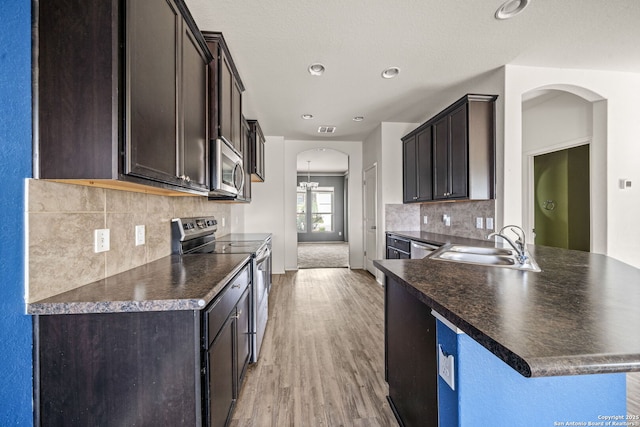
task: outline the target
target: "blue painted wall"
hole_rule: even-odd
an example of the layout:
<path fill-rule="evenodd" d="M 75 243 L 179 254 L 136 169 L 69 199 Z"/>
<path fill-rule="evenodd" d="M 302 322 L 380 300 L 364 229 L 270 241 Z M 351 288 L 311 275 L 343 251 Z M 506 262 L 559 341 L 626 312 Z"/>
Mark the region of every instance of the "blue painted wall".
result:
<path fill-rule="evenodd" d="M 465 334 L 457 335 L 457 345 L 452 345 L 450 340 L 453 333 L 438 321 L 438 339 L 453 355 L 456 350 L 456 390 L 454 394 L 444 381 L 439 381 L 439 397 L 440 427 L 491 426 L 495 427 L 512 426 L 531 427 L 569 425 L 573 423 L 595 423 L 604 421 L 599 417 L 626 414 L 626 374 L 609 374 L 530 378 L 525 378 Z M 457 398 L 457 407 L 450 402 L 452 397 Z"/>
<path fill-rule="evenodd" d="M 458 385 L 458 378 L 457 365 L 454 368 L 454 391 L 438 374 L 438 392 L 439 424 L 440 427 L 459 426 L 458 415 L 458 395 L 457 391 Z M 458 339 L 457 334 L 439 320 L 436 323 L 437 343 L 445 355 L 454 355 L 457 363 L 458 349 Z"/>
<path fill-rule="evenodd" d="M 0 173 L 2 180 L 0 199 L 0 301 L 0 426 L 28 426 L 33 424 L 32 405 L 32 333 L 31 318 L 24 313 L 24 180 L 31 175 L 31 0 L 0 0 L 1 9 L 0 46 Z"/>

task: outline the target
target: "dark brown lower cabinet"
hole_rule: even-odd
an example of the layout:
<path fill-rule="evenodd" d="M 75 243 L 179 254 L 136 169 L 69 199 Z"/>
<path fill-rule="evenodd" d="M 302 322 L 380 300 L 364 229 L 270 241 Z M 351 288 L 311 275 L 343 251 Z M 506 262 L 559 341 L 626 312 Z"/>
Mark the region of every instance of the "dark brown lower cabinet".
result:
<path fill-rule="evenodd" d="M 410 240 L 405 239 L 391 234 L 387 234 L 386 241 L 386 259 L 410 259 L 411 244 Z"/>
<path fill-rule="evenodd" d="M 251 350 L 250 319 L 251 283 L 248 264 L 225 287 L 208 306 L 201 310 L 50 315 L 34 315 L 34 426 L 223 426 L 227 424 L 240 391 L 243 377 L 249 363 Z"/>
<path fill-rule="evenodd" d="M 35 426 L 71 426 L 202 425 L 200 380 L 201 374 L 200 351 L 200 311 L 171 311 L 123 313 L 56 315 L 34 316 L 34 348 Z"/>
<path fill-rule="evenodd" d="M 205 310 L 203 329 L 204 333 L 205 372 L 203 388 L 205 392 L 205 425 L 212 427 L 224 427 L 229 423 L 241 386 L 244 374 L 249 363 L 251 353 L 250 316 L 250 296 L 251 289 L 249 275 L 249 268 L 245 267 Z"/>
<path fill-rule="evenodd" d="M 401 284 L 386 276 L 385 283 L 385 377 L 389 387 L 388 400 L 400 425 L 407 427 L 438 427 L 436 329 L 436 323 L 429 307 L 407 291 Z"/>

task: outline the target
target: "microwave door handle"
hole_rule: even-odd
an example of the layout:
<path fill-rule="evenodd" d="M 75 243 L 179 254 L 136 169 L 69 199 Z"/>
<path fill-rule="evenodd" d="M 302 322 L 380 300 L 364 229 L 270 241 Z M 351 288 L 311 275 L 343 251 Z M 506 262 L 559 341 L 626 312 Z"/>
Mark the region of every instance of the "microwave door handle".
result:
<path fill-rule="evenodd" d="M 240 173 L 241 181 L 240 185 L 236 187 L 237 191 L 240 192 L 243 190 L 245 183 L 245 175 L 241 160 L 240 162 L 239 160 L 235 165 L 234 170 L 234 178 L 233 182 L 235 187 L 236 178 L 239 170 Z"/>

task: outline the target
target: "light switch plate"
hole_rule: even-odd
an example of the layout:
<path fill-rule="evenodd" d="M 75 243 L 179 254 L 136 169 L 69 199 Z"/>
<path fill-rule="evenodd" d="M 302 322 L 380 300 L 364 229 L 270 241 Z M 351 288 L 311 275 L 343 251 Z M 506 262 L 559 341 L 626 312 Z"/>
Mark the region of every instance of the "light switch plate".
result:
<path fill-rule="evenodd" d="M 425 215 L 423 217 L 423 224 L 426 225 L 428 224 L 428 217 L 429 216 Z"/>
<path fill-rule="evenodd" d="M 440 377 L 450 386 L 452 390 L 455 390 L 455 379 L 454 368 L 455 370 L 454 356 L 450 354 L 446 356 L 441 345 L 438 345 L 438 369 Z"/>
<path fill-rule="evenodd" d="M 483 229 L 483 217 L 476 217 L 476 228 L 479 229 Z"/>

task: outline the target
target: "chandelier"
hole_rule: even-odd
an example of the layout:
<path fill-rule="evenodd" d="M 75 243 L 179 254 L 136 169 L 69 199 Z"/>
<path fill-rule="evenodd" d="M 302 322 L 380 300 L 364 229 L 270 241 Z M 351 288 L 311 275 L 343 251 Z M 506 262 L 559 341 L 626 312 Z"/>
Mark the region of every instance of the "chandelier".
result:
<path fill-rule="evenodd" d="M 308 169 L 307 180 L 306 182 L 299 182 L 298 186 L 303 190 L 310 190 L 318 188 L 319 184 L 318 182 L 312 182 L 310 178 L 310 161 L 307 161 L 308 165 Z"/>

